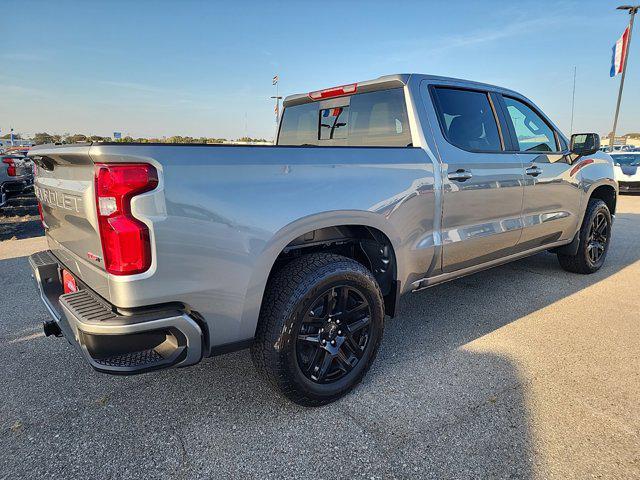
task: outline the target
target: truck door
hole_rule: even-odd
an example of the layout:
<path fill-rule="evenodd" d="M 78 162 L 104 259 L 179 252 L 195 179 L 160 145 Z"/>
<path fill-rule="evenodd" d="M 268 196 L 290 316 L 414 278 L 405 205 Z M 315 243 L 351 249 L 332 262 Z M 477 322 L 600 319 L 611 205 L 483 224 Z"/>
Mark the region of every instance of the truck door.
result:
<path fill-rule="evenodd" d="M 580 215 L 581 194 L 578 179 L 572 169 L 566 142 L 536 108 L 524 100 L 504 95 L 497 100 L 501 102 L 514 147 L 524 167 L 524 188 L 523 219 L 524 227 L 518 249 L 523 251 L 573 237 L 581 220 Z"/>
<path fill-rule="evenodd" d="M 434 125 L 434 135 L 441 159 L 443 184 L 442 241 L 442 273 L 451 272 L 487 262 L 514 253 L 522 231 L 522 211 L 524 171 L 522 161 L 511 149 L 511 139 L 500 130 L 504 112 L 495 106 L 496 96 L 484 90 L 444 85 L 430 85 L 428 94 L 432 102 L 439 127 Z"/>

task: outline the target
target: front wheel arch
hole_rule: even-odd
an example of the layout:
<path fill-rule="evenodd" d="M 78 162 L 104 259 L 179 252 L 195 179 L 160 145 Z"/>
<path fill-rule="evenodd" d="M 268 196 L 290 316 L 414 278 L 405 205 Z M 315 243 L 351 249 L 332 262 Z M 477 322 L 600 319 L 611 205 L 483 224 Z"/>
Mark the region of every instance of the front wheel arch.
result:
<path fill-rule="evenodd" d="M 586 274 L 592 274 L 599 270 L 603 265 L 610 245 L 611 237 L 612 218 L 607 205 L 602 199 L 596 198 L 590 198 L 587 206 L 585 215 L 582 222 L 579 230 L 573 243 L 577 241 L 577 246 L 574 251 L 562 250 L 557 252 L 560 265 L 565 270 L 573 273 Z M 595 222 L 600 218 L 604 218 L 607 222 L 603 224 L 606 229 L 605 234 L 600 238 L 594 239 L 593 235 Z M 590 249 L 595 245 L 602 249 L 602 253 L 598 257 L 597 261 L 590 257 Z M 601 236 L 599 232 L 598 237 Z"/>
<path fill-rule="evenodd" d="M 617 193 L 614 187 L 610 185 L 599 185 L 590 193 L 589 200 L 595 198 L 604 201 L 608 208 L 611 215 L 615 215 L 616 210 L 617 198 Z"/>

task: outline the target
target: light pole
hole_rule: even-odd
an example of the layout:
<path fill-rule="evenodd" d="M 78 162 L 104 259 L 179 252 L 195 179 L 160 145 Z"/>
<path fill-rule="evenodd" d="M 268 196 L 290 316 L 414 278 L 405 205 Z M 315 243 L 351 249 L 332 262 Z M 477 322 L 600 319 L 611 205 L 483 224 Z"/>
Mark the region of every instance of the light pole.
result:
<path fill-rule="evenodd" d="M 640 5 L 630 6 L 632 5 L 625 5 L 617 7 L 618 10 L 627 10 L 630 15 L 629 27 L 629 33 L 622 70 L 622 74 L 619 91 L 616 108 L 612 133 L 609 144 L 610 149 L 613 150 L 621 101 L 629 55 L 634 21 L 635 14 L 640 10 Z"/>

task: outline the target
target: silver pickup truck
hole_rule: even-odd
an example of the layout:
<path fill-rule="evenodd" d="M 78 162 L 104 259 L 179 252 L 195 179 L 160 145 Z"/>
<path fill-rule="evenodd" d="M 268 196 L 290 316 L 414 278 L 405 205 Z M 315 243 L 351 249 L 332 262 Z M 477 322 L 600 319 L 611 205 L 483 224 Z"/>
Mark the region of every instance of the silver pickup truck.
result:
<path fill-rule="evenodd" d="M 0 155 L 1 162 L 0 165 L 0 208 L 6 205 L 7 202 L 12 196 L 20 194 L 32 187 L 33 183 L 33 164 L 31 160 L 22 153 L 9 153 Z"/>
<path fill-rule="evenodd" d="M 399 296 L 549 249 L 557 254 L 561 268 L 586 275 L 601 268 L 609 248 L 617 190 L 611 158 L 600 151 L 597 134 L 574 135 L 570 142 L 530 100 L 511 90 L 474 82 L 416 74 L 403 74 L 286 97 L 276 146 L 105 144 L 42 146 L 29 152 L 38 166 L 35 187 L 42 208 L 49 250 L 32 255 L 30 261 L 41 297 L 54 319 L 44 323 L 46 335 L 64 335 L 97 371 L 121 374 L 192 365 L 205 357 L 250 347 L 255 365 L 276 389 L 295 402 L 305 405 L 325 405 L 350 391 L 370 368 L 382 339 L 385 315 L 396 315 Z"/>

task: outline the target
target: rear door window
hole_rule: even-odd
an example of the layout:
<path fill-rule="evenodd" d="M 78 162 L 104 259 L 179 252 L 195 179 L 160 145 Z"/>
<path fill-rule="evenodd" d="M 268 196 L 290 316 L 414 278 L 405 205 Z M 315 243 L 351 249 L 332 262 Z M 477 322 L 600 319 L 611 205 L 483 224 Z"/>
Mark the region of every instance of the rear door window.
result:
<path fill-rule="evenodd" d="M 434 91 L 436 97 L 440 124 L 446 139 L 452 144 L 464 150 L 475 152 L 496 152 L 502 150 L 502 146 L 496 118 L 490 102 L 487 92 L 439 87 L 435 87 Z"/>
<path fill-rule="evenodd" d="M 284 111 L 277 145 L 336 145 L 405 147 L 411 145 L 411 136 L 403 88 L 392 89 L 358 94 L 346 97 L 340 106 L 335 106 L 335 100 L 332 106 L 323 107 L 326 103 L 321 101 L 287 107 Z"/>

